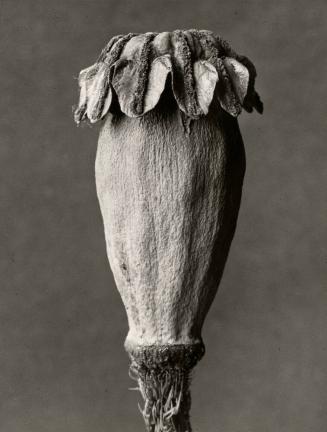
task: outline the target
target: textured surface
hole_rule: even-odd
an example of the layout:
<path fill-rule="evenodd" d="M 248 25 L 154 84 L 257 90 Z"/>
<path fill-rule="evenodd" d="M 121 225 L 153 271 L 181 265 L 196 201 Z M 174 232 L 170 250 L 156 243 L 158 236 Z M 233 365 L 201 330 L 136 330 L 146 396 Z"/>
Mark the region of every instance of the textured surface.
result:
<path fill-rule="evenodd" d="M 143 416 L 150 432 L 191 432 L 188 416 L 190 401 L 187 379 L 187 358 L 167 367 L 155 362 L 155 357 L 151 357 L 153 344 L 160 350 L 169 346 L 182 345 L 189 346 L 201 342 L 201 331 L 204 320 L 217 291 L 235 229 L 240 202 L 245 166 L 244 148 L 237 121 L 223 110 L 217 100 L 212 102 L 208 115 L 192 121 L 179 108 L 168 82 L 160 100 L 153 110 L 141 117 L 131 118 L 120 111 L 118 100 L 114 114 L 107 114 L 100 134 L 95 169 L 97 191 L 103 218 L 108 256 L 117 287 L 124 303 L 128 318 L 129 330 L 125 345 L 132 357 L 133 364 L 138 364 L 131 352 L 151 347 L 145 376 L 142 368 L 138 370 L 140 388 L 145 401 Z M 167 392 L 159 392 L 164 387 Z"/>
<path fill-rule="evenodd" d="M 144 407 L 140 410 L 144 418 L 147 429 L 151 432 L 191 432 L 190 416 L 191 400 L 190 383 L 191 379 L 192 369 L 203 356 L 205 352 L 205 348 L 203 343 L 192 344 L 188 345 L 167 345 L 137 346 L 126 343 L 125 347 L 131 359 L 130 373 L 130 377 L 137 382 L 136 390 L 140 391 L 144 402 Z"/>
<path fill-rule="evenodd" d="M 142 34 L 129 33 L 125 35 L 114 36 L 103 49 L 95 64 L 81 71 L 79 76 L 80 96 L 78 105 L 75 111 L 75 121 L 79 123 L 87 119 L 92 123 L 97 122 L 107 114 L 113 100 L 113 92 L 117 95 L 121 111 L 130 117 L 141 117 L 156 106 L 168 80 L 172 93 L 181 111 L 191 118 L 196 119 L 208 112 L 212 100 L 219 104 L 225 111 L 235 117 L 241 113 L 242 107 L 251 112 L 255 109 L 261 113 L 264 107 L 254 88 L 256 73 L 255 67 L 249 59 L 236 53 L 225 40 L 210 30 L 179 30 L 157 33 L 149 32 Z"/>
<path fill-rule="evenodd" d="M 127 331 L 126 315 L 107 263 L 101 217 L 94 184 L 94 162 L 99 127 L 76 127 L 72 121 L 71 106 L 76 103 L 78 72 L 93 59 L 113 34 L 180 28 L 209 28 L 227 38 L 235 49 L 255 60 L 258 76 L 256 87 L 265 102 L 264 116 L 242 113 L 239 120 L 247 154 L 247 169 L 238 224 L 219 292 L 209 311 L 202 333 L 208 351 L 197 367 L 192 384 L 192 423 L 195 432 L 321 432 L 327 430 L 326 269 L 327 208 L 326 185 L 327 134 L 325 114 L 327 97 L 325 1 L 277 0 L 272 2 L 231 0 L 227 2 L 189 0 L 157 2 L 152 1 L 70 0 L 2 0 L 0 4 L 1 96 L 0 195 L 1 218 L 0 361 L 0 431 L 8 432 L 144 432 L 144 424 L 135 404 L 136 393 L 126 391 L 133 383 L 126 373 L 129 361 L 122 343 Z"/>
<path fill-rule="evenodd" d="M 234 231 L 238 212 L 245 165 L 243 143 L 236 120 L 223 111 L 218 103 L 212 104 L 210 113 L 198 120 L 191 121 L 187 118 L 189 133 L 183 125 L 183 118 L 168 86 L 155 110 L 140 118 L 130 118 L 120 113 L 107 115 L 100 133 L 95 170 L 97 191 L 103 216 L 109 261 L 127 312 L 129 323 L 128 343 L 137 345 L 197 343 L 201 337 L 201 329 L 207 311 L 216 293 Z"/>

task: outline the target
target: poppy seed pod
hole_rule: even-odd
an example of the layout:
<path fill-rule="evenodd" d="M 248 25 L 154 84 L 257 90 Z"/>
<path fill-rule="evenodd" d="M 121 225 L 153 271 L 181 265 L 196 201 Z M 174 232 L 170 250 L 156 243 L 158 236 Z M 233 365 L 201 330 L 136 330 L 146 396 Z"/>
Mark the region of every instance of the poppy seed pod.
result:
<path fill-rule="evenodd" d="M 240 203 L 245 166 L 244 146 L 236 118 L 242 110 L 262 112 L 263 106 L 254 88 L 255 68 L 247 58 L 236 54 L 225 41 L 208 31 L 178 31 L 169 32 L 121 35 L 111 39 L 94 65 L 80 72 L 80 100 L 75 112 L 75 121 L 102 122 L 96 159 L 96 184 L 104 225 L 108 257 L 116 284 L 126 309 L 129 326 L 125 347 L 131 359 L 131 374 L 136 380 L 144 401 L 142 411 L 148 432 L 190 432 L 190 372 L 204 353 L 201 331 L 205 317 L 217 291 L 235 229 Z"/>

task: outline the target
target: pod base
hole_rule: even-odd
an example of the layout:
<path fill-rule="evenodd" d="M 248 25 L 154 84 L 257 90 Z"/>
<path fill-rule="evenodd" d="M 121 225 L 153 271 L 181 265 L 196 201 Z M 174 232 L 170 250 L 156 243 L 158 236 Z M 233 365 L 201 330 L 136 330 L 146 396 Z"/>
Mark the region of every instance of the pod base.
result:
<path fill-rule="evenodd" d="M 191 370 L 201 358 L 204 354 L 204 346 L 202 342 L 194 345 L 178 345 L 148 346 L 126 347 L 131 359 L 130 376 L 137 381 L 138 385 L 137 389 L 140 391 L 144 400 L 144 407 L 140 410 L 144 418 L 148 432 L 191 432 L 190 418 L 189 413 L 191 405 L 190 382 L 190 376 Z"/>

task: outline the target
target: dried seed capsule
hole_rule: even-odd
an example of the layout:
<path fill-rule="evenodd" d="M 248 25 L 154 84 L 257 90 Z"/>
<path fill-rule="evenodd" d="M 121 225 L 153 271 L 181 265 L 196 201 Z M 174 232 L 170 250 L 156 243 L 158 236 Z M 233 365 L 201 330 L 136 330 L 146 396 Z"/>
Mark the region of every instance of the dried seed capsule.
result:
<path fill-rule="evenodd" d="M 108 256 L 115 280 L 127 312 L 129 331 L 125 345 L 131 359 L 131 374 L 136 378 L 145 403 L 142 411 L 148 432 L 172 431 L 184 432 L 192 430 L 189 421 L 190 398 L 189 383 L 191 370 L 204 353 L 201 331 L 204 320 L 217 291 L 235 229 L 240 202 L 245 165 L 244 147 L 236 118 L 243 106 L 250 111 L 254 108 L 262 112 L 262 105 L 254 88 L 255 68 L 249 60 L 234 53 L 226 42 L 206 31 L 191 30 L 116 37 L 103 51 L 97 63 L 80 74 L 81 102 L 76 111 L 76 121 L 88 118 L 92 123 L 103 118 L 96 160 L 96 187 L 103 217 Z"/>

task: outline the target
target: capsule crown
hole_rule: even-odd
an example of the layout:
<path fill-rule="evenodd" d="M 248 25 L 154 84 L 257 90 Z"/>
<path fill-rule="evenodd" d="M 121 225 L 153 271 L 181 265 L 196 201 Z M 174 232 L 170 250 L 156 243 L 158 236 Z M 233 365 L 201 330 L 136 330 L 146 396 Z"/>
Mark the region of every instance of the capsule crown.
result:
<path fill-rule="evenodd" d="M 259 97 L 254 88 L 256 73 L 255 67 L 248 58 L 236 54 L 223 39 L 206 30 L 177 30 L 170 32 L 137 34 L 133 33 L 113 37 L 102 51 L 95 64 L 81 71 L 79 76 L 80 94 L 79 104 L 75 111 L 75 119 L 77 123 L 87 119 L 93 124 L 105 116 L 110 109 L 113 99 L 117 97 L 121 111 L 129 117 L 141 117 L 156 106 L 165 87 L 168 78 L 179 109 L 189 117 L 195 119 L 208 113 L 211 102 L 216 99 L 224 110 L 234 117 L 238 116 L 243 108 L 250 112 L 255 108 L 258 112 L 262 112 L 263 107 Z"/>

